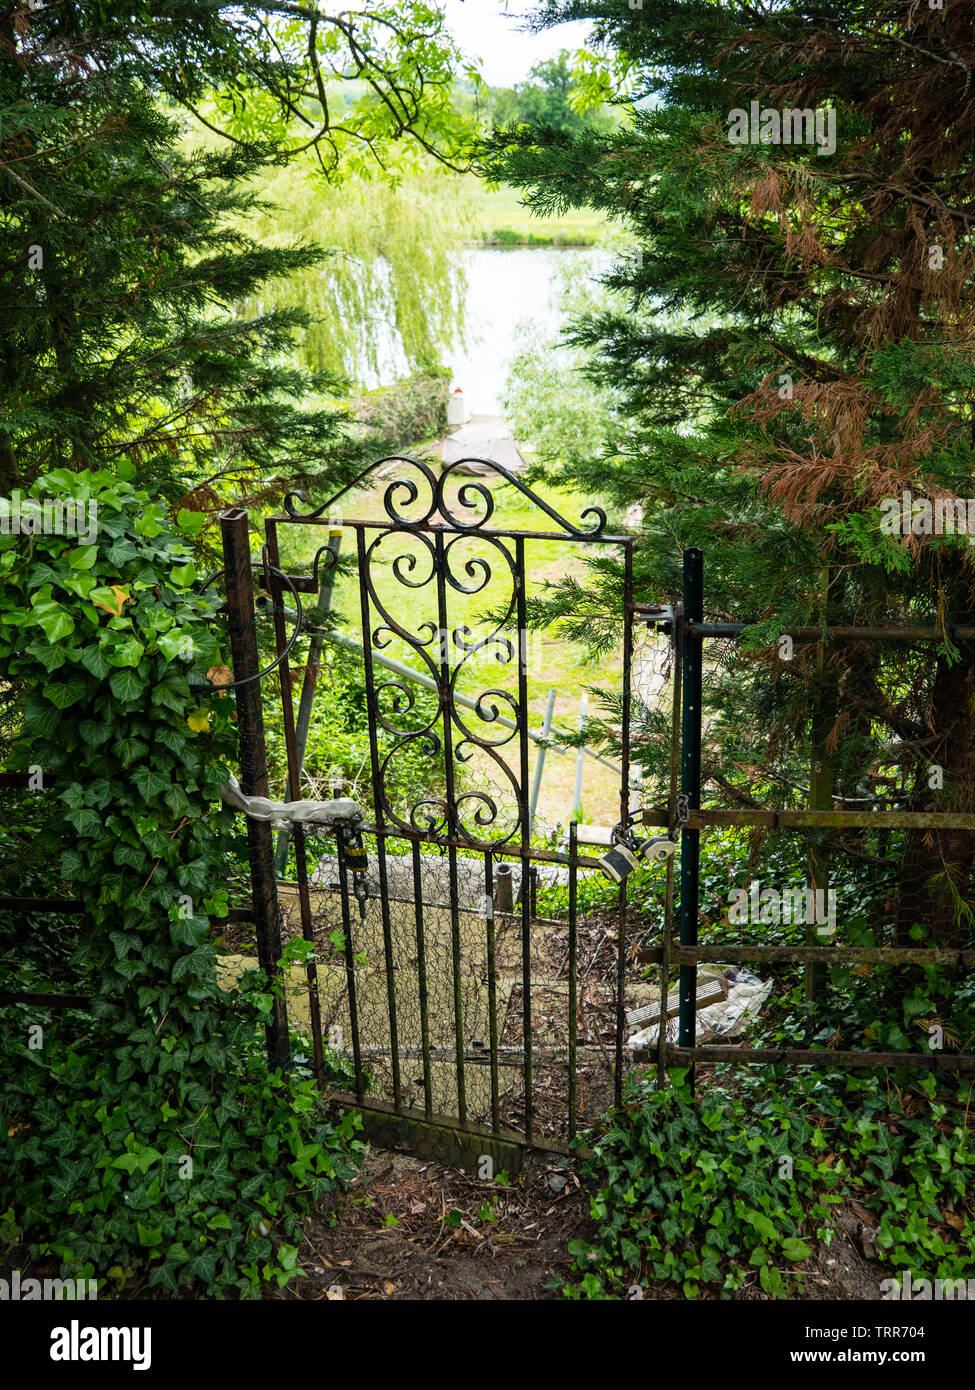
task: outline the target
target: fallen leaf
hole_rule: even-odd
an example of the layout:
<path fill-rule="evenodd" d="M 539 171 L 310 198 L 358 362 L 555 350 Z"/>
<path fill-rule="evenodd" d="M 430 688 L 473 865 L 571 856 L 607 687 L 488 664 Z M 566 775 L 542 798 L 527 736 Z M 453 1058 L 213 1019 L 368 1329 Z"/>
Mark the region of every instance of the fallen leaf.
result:
<path fill-rule="evenodd" d="M 395 1284 L 387 1280 L 383 1285 L 383 1290 L 386 1295 L 390 1295 L 394 1293 L 396 1288 Z"/>
<path fill-rule="evenodd" d="M 946 1211 L 943 1214 L 945 1222 L 954 1229 L 961 1231 L 964 1225 L 964 1220 L 958 1213 Z"/>
<path fill-rule="evenodd" d="M 205 710 L 200 709 L 192 712 L 187 717 L 186 721 L 193 732 L 208 732 L 210 725 L 210 714 Z"/>
<path fill-rule="evenodd" d="M 854 1212 L 860 1220 L 870 1225 L 879 1225 L 878 1219 L 873 1213 L 863 1206 L 856 1200 L 851 1200 L 851 1206 Z"/>
<path fill-rule="evenodd" d="M 225 696 L 226 691 L 221 688 L 231 685 L 234 677 L 231 669 L 225 665 L 209 668 L 206 674 L 207 680 L 223 691 L 221 697 Z"/>

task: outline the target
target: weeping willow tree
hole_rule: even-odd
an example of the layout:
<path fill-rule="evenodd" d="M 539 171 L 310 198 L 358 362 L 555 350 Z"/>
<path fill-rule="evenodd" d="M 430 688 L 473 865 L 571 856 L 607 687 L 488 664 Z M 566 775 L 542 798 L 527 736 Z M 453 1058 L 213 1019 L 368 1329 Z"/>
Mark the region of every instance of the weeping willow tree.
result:
<path fill-rule="evenodd" d="M 460 250 L 470 234 L 476 210 L 472 194 L 462 177 L 435 167 L 411 172 L 394 179 L 358 175 L 337 185 L 326 184 L 309 165 L 266 169 L 254 183 L 265 210 L 248 217 L 247 233 L 271 250 L 315 242 L 330 252 L 323 263 L 305 266 L 261 288 L 261 298 L 242 303 L 242 315 L 298 306 L 312 317 L 296 344 L 301 363 L 308 369 L 360 383 L 378 374 L 393 345 L 402 351 L 401 364 L 409 374 L 434 365 L 462 338 L 466 281 Z"/>

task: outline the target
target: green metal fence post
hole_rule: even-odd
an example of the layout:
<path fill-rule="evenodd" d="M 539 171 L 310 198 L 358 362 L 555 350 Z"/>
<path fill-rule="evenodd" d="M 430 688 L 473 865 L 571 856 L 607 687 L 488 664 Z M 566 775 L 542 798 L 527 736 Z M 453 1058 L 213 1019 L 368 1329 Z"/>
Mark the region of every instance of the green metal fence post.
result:
<path fill-rule="evenodd" d="M 699 635 L 686 625 L 702 622 L 703 616 L 703 552 L 695 547 L 683 551 L 683 590 L 684 622 L 682 626 L 682 726 L 681 791 L 690 810 L 699 808 L 701 787 L 702 679 L 703 644 Z M 697 946 L 700 832 L 685 827 L 681 834 L 680 912 L 680 942 L 682 947 Z M 696 965 L 681 965 L 679 972 L 679 1047 L 694 1047 L 696 1042 L 696 1006 L 697 974 Z M 693 1086 L 693 1067 L 689 1078 Z"/>

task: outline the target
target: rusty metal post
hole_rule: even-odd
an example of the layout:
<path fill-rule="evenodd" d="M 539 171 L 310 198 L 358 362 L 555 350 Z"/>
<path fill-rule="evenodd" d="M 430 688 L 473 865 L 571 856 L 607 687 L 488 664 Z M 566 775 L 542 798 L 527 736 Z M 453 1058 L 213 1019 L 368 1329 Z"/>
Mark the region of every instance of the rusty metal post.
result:
<path fill-rule="evenodd" d="M 700 623 L 703 618 L 703 552 L 695 547 L 683 551 L 683 608 L 682 649 L 679 658 L 682 662 L 682 749 L 681 790 L 692 810 L 700 807 L 701 773 L 703 645 L 689 624 Z M 685 826 L 681 835 L 680 910 L 680 943 L 682 947 L 696 947 L 698 926 L 700 831 Z M 694 1048 L 696 1041 L 696 1004 L 697 972 L 695 967 L 682 964 L 679 970 L 679 1047 Z M 692 1065 L 688 1080 L 694 1085 L 694 1070 Z"/>
<path fill-rule="evenodd" d="M 220 515 L 225 571 L 229 631 L 234 678 L 239 684 L 235 691 L 242 793 L 268 797 L 267 761 L 260 682 L 254 678 L 260 670 L 257 647 L 254 596 L 247 511 L 233 507 Z M 271 824 L 247 818 L 247 830 L 258 957 L 275 1002 L 266 1026 L 268 1066 L 272 1069 L 288 1067 L 290 1060 L 286 1002 L 273 988 L 282 949 L 272 830 Z"/>

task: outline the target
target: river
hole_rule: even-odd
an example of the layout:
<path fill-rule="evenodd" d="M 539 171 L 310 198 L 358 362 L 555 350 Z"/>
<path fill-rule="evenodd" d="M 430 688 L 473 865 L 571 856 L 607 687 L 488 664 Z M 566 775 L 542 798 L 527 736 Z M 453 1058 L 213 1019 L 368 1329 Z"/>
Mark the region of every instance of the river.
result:
<path fill-rule="evenodd" d="M 511 361 L 520 348 L 518 325 L 530 320 L 548 332 L 558 329 L 564 317 L 552 301 L 557 272 L 569 262 L 591 265 L 594 276 L 608 261 L 607 252 L 589 248 L 567 249 L 544 248 L 468 249 L 461 254 L 469 283 L 463 345 L 456 342 L 444 360 L 454 376 L 450 387 L 461 386 L 473 414 L 502 414 L 505 382 Z M 387 385 L 407 374 L 408 369 L 399 343 L 391 340 L 382 354 L 381 379 L 367 383 Z"/>

